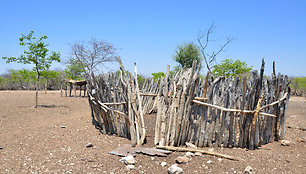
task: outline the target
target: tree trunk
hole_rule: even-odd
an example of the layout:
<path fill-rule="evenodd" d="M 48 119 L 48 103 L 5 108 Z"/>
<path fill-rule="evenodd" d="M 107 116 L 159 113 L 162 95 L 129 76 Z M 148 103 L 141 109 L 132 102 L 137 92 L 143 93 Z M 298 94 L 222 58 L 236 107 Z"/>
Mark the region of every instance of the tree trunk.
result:
<path fill-rule="evenodd" d="M 39 84 L 39 77 L 40 79 L 39 73 L 37 77 L 36 91 L 35 104 L 34 108 L 37 108 L 38 104 L 38 98 Z"/>
<path fill-rule="evenodd" d="M 47 93 L 48 83 L 48 79 L 46 79 L 45 88 L 45 95 Z"/>

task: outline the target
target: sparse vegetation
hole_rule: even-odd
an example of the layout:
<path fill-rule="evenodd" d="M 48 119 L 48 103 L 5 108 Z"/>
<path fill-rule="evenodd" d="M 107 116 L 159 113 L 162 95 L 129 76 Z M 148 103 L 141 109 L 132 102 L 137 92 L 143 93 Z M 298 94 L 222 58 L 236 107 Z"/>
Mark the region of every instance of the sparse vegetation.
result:
<path fill-rule="evenodd" d="M 296 77 L 292 79 L 290 86 L 292 88 L 294 96 L 295 95 L 306 95 L 306 77 Z"/>
<path fill-rule="evenodd" d="M 217 76 L 234 77 L 238 75 L 242 75 L 242 74 L 250 72 L 252 70 L 252 66 L 250 67 L 247 66 L 246 62 L 238 60 L 234 61 L 231 59 L 225 59 L 219 64 L 214 66 L 212 73 Z"/>

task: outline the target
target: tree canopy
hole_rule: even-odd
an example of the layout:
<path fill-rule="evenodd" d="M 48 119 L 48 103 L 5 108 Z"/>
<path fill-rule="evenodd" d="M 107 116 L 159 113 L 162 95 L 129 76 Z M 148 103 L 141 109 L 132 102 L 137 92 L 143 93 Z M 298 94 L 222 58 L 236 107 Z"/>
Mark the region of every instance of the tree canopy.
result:
<path fill-rule="evenodd" d="M 69 58 L 68 64 L 65 69 L 65 74 L 66 78 L 74 80 L 81 80 L 85 78 L 83 76 L 84 70 L 82 67 L 81 63 L 77 60 L 73 58 L 71 58 L 70 60 Z"/>
<path fill-rule="evenodd" d="M 252 66 L 250 67 L 247 66 L 246 62 L 238 60 L 234 61 L 231 59 L 225 59 L 219 64 L 215 65 L 213 70 L 212 73 L 217 76 L 235 77 L 236 75 L 240 75 L 244 73 L 249 72 L 252 70 Z"/>
<path fill-rule="evenodd" d="M 188 43 L 180 44 L 176 50 L 175 49 L 176 55 L 172 58 L 181 65 L 179 66 L 183 68 L 188 68 L 192 67 L 192 64 L 195 59 L 198 63 L 200 63 L 202 59 L 200 53 L 200 52 L 197 46 L 192 42 Z"/>
<path fill-rule="evenodd" d="M 80 62 L 82 67 L 84 71 L 87 75 L 90 75 L 99 69 L 96 68 L 100 65 L 103 65 L 103 63 L 108 62 L 112 62 L 117 60 L 117 49 L 110 43 L 106 41 L 102 40 L 101 41 L 96 39 L 97 38 L 92 38 L 92 39 L 86 42 L 76 42 L 72 45 L 71 50 L 72 48 L 72 54 L 75 58 L 77 60 Z"/>

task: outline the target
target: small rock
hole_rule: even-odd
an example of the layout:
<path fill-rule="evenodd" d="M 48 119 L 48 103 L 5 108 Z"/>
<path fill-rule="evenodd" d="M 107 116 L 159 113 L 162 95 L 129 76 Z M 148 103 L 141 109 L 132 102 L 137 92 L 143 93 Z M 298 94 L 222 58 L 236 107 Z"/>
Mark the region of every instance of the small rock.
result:
<path fill-rule="evenodd" d="M 197 149 L 197 146 L 191 143 L 187 142 L 185 143 L 187 147 L 193 149 Z"/>
<path fill-rule="evenodd" d="M 292 143 L 288 140 L 281 140 L 281 145 L 286 146 L 288 146 Z"/>
<path fill-rule="evenodd" d="M 218 158 L 218 161 L 221 162 L 222 160 L 222 158 Z"/>
<path fill-rule="evenodd" d="M 126 164 L 126 168 L 129 170 L 135 170 L 135 165 L 131 164 L 127 165 Z"/>
<path fill-rule="evenodd" d="M 244 173 L 245 173 L 249 174 L 253 172 L 253 170 L 251 166 L 247 166 L 244 171 Z"/>
<path fill-rule="evenodd" d="M 151 160 L 154 161 L 156 159 L 153 157 L 151 157 Z"/>
<path fill-rule="evenodd" d="M 188 163 L 190 159 L 188 157 L 184 156 L 179 156 L 181 157 L 177 157 L 175 161 L 180 164 Z"/>
<path fill-rule="evenodd" d="M 191 158 L 189 157 L 193 157 L 195 154 L 191 152 L 186 152 L 185 156 Z"/>
<path fill-rule="evenodd" d="M 87 143 L 86 146 L 88 148 L 93 147 L 92 143 Z"/>
<path fill-rule="evenodd" d="M 65 128 L 64 124 L 63 126 L 62 124 L 61 128 Z"/>
<path fill-rule="evenodd" d="M 197 152 L 195 152 L 195 156 L 201 156 L 202 154 L 203 153 Z"/>
<path fill-rule="evenodd" d="M 165 162 L 161 162 L 161 166 L 163 166 L 163 167 L 167 165 L 167 163 Z"/>
<path fill-rule="evenodd" d="M 170 165 L 172 166 L 168 168 L 168 174 L 182 174 L 183 172 L 182 168 L 178 167 L 177 164 L 172 164 L 174 165 Z"/>
<path fill-rule="evenodd" d="M 133 164 L 134 166 L 135 162 L 135 158 L 131 155 L 126 156 L 128 157 L 123 157 L 119 160 L 122 164 L 123 163 L 127 165 L 129 165 Z"/>
<path fill-rule="evenodd" d="M 206 162 L 208 163 L 206 164 L 211 164 L 213 162 L 210 160 Z"/>

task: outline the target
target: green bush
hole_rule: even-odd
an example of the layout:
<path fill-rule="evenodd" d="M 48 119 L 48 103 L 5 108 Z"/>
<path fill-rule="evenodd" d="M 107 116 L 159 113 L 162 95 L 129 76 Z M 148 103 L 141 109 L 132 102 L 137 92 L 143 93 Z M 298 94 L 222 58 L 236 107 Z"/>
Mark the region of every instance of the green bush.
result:
<path fill-rule="evenodd" d="M 212 73 L 217 76 L 234 77 L 238 75 L 241 75 L 249 72 L 252 70 L 252 66 L 250 67 L 248 67 L 246 63 L 243 61 L 238 60 L 234 61 L 231 59 L 225 59 L 219 64 L 214 66 Z"/>
<path fill-rule="evenodd" d="M 295 95 L 305 95 L 306 93 L 306 77 L 294 77 L 289 86 L 292 88 L 294 96 Z"/>

